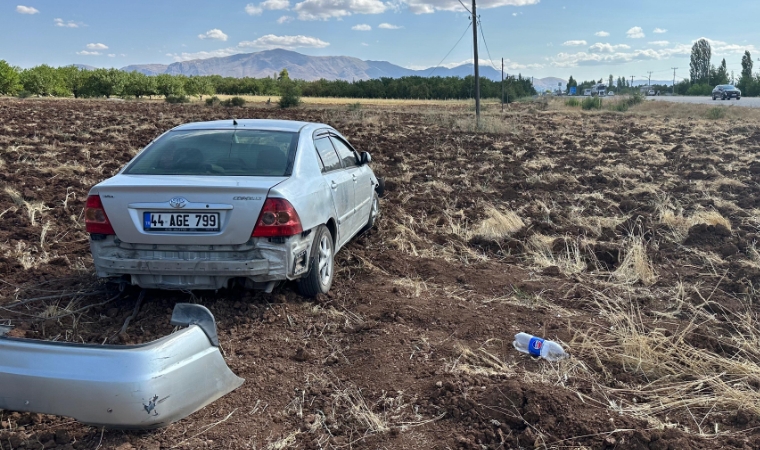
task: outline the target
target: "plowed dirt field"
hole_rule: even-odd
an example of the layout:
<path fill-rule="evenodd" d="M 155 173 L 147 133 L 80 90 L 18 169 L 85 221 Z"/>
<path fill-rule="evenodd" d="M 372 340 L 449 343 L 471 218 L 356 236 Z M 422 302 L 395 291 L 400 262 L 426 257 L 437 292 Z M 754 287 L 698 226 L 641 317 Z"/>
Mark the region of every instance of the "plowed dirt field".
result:
<path fill-rule="evenodd" d="M 538 111 L 530 105 L 514 106 L 503 116 L 489 115 L 487 132 L 469 132 L 469 111 L 436 111 L 430 107 L 383 110 L 236 108 L 115 101 L 0 100 L 0 323 L 15 325 L 12 336 L 75 342 L 128 344 L 152 340 L 172 332 L 169 318 L 175 302 L 199 302 L 215 314 L 226 362 L 245 382 L 240 388 L 176 424 L 150 433 L 102 430 L 59 417 L 0 410 L 0 449 L 308 448 L 467 449 L 568 448 L 703 449 L 760 447 L 760 326 L 758 322 L 760 277 L 760 124 L 753 120 L 725 121 L 637 114 Z M 184 122 L 231 117 L 278 118 L 325 122 L 342 131 L 357 148 L 372 153 L 374 171 L 388 180 L 379 225 L 344 248 L 337 257 L 338 275 L 330 294 L 311 301 L 300 297 L 291 283 L 270 294 L 233 290 L 189 293 L 150 291 L 124 334 L 118 333 L 137 302 L 138 288 L 109 303 L 113 291 L 94 277 L 82 215 L 88 188 L 113 174 L 141 148 L 165 130 Z M 560 341 L 572 357 L 556 363 L 526 357 L 512 348 L 513 335 L 523 331 Z"/>

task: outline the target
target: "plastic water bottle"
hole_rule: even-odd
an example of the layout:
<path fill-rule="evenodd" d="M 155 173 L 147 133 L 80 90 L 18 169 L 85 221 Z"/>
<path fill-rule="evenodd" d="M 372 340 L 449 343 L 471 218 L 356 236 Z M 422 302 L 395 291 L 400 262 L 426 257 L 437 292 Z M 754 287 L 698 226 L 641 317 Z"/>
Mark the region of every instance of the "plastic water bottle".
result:
<path fill-rule="evenodd" d="M 535 356 L 541 357 L 550 361 L 556 361 L 567 357 L 567 354 L 559 344 L 550 340 L 547 340 L 522 332 L 515 335 L 515 339 L 512 344 L 518 351 Z"/>

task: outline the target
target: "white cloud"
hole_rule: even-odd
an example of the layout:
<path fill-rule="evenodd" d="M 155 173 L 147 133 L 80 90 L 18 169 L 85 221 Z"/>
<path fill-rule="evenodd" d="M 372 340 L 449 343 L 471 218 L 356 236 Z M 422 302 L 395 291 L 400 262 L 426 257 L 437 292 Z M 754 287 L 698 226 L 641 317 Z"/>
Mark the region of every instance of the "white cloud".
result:
<path fill-rule="evenodd" d="M 399 26 L 393 25 L 389 23 L 382 23 L 378 25 L 378 28 L 383 29 L 390 29 L 392 30 L 404 28 L 401 26 Z"/>
<path fill-rule="evenodd" d="M 678 44 L 672 47 L 663 49 L 639 49 L 631 51 L 593 52 L 561 53 L 550 59 L 552 65 L 556 67 L 567 67 L 623 64 L 635 61 L 654 60 L 660 60 L 667 59 L 674 56 L 685 56 L 690 54 L 691 50 L 691 45 Z M 619 50 L 625 50 L 625 47 L 619 46 L 610 46 L 615 47 Z M 609 44 L 600 44 L 604 46 Z"/>
<path fill-rule="evenodd" d="M 636 39 L 639 38 L 643 38 L 646 36 L 645 35 L 642 28 L 637 26 L 638 27 L 633 27 L 629 29 L 626 33 L 628 38 L 632 38 Z"/>
<path fill-rule="evenodd" d="M 369 31 L 372 29 L 370 25 L 364 24 L 357 24 L 351 28 L 352 30 L 361 31 Z"/>
<path fill-rule="evenodd" d="M 583 40 L 568 40 L 561 44 L 563 46 L 583 46 L 587 45 L 587 41 Z"/>
<path fill-rule="evenodd" d="M 252 41 L 244 41 L 239 43 L 238 46 L 244 48 L 248 47 L 265 48 L 265 49 L 280 48 L 290 49 L 306 47 L 313 48 L 323 48 L 329 46 L 329 43 L 314 37 L 300 35 L 294 36 L 278 36 L 269 34 Z"/>
<path fill-rule="evenodd" d="M 754 45 L 748 45 L 730 44 L 725 42 L 702 37 L 701 39 L 705 39 L 709 42 L 713 55 L 742 54 L 746 50 L 752 52 L 756 51 Z M 694 40 L 693 43 L 697 41 L 698 40 Z"/>
<path fill-rule="evenodd" d="M 16 12 L 22 14 L 27 14 L 31 15 L 34 14 L 38 14 L 40 11 L 33 7 L 24 6 L 19 4 L 16 8 Z"/>
<path fill-rule="evenodd" d="M 60 27 L 75 28 L 79 28 L 80 24 L 73 21 L 64 21 L 63 19 L 59 18 L 55 18 L 54 21 L 55 26 Z"/>
<path fill-rule="evenodd" d="M 658 41 L 653 41 L 649 42 L 650 45 L 661 46 L 665 46 L 669 45 L 669 41 L 664 40 L 660 40 Z"/>
<path fill-rule="evenodd" d="M 595 33 L 595 36 L 602 37 L 607 37 L 611 34 L 609 32 L 603 31 L 599 31 Z"/>
<path fill-rule="evenodd" d="M 104 44 L 100 43 L 90 43 L 85 46 L 89 50 L 105 50 L 109 48 L 109 47 Z"/>
<path fill-rule="evenodd" d="M 292 22 L 294 19 L 294 17 L 285 15 L 286 16 L 281 16 L 281 17 L 277 19 L 277 23 L 280 24 Z"/>
<path fill-rule="evenodd" d="M 259 15 L 263 12 L 263 8 L 259 6 L 254 5 L 253 3 L 250 3 L 245 6 L 245 11 L 247 14 L 252 16 Z"/>
<path fill-rule="evenodd" d="M 593 53 L 612 53 L 616 52 L 620 50 L 626 50 L 632 48 L 625 44 L 614 45 L 607 43 L 596 43 L 589 47 L 589 51 Z"/>
<path fill-rule="evenodd" d="M 178 54 L 169 53 L 165 55 L 174 59 L 174 61 L 179 62 L 200 59 L 204 59 L 218 57 L 223 57 L 241 53 L 241 49 L 234 47 L 230 47 L 212 51 L 190 52 L 185 52 Z"/>
<path fill-rule="evenodd" d="M 294 10 L 298 12 L 298 18 L 301 20 L 327 20 L 331 18 L 339 18 L 349 16 L 353 14 L 379 14 L 385 12 L 389 7 L 380 0 L 305 0 L 295 5 Z"/>
<path fill-rule="evenodd" d="M 361 45 L 364 46 L 369 46 L 369 44 L 362 42 Z"/>
<path fill-rule="evenodd" d="M 76 52 L 77 55 L 87 56 L 90 56 L 101 55 L 101 53 L 97 51 L 92 51 L 82 50 L 84 51 Z"/>
<path fill-rule="evenodd" d="M 504 59 L 504 69 L 510 71 L 528 69 L 537 69 L 545 66 L 542 64 L 522 64 L 514 62 L 509 59 Z M 493 60 L 478 58 L 479 66 L 488 66 L 500 68 L 501 60 Z M 473 58 L 466 59 L 456 62 L 442 64 L 441 67 L 452 68 L 467 64 L 473 64 Z M 410 69 L 417 70 L 427 69 L 432 66 L 426 66 L 415 65 L 406 67 Z"/>
<path fill-rule="evenodd" d="M 260 2 L 260 7 L 264 9 L 271 10 L 285 10 L 289 9 L 290 5 L 289 0 L 267 0 L 261 3 Z"/>
<path fill-rule="evenodd" d="M 199 39 L 211 39 L 223 41 L 227 41 L 228 36 L 219 29 L 211 29 L 205 33 L 197 35 Z"/>
<path fill-rule="evenodd" d="M 653 31 L 653 33 L 658 34 L 662 34 L 667 32 L 667 29 L 655 28 Z"/>
<path fill-rule="evenodd" d="M 398 0 L 406 5 L 412 13 L 421 14 L 433 13 L 437 10 L 452 11 L 460 12 L 464 10 L 458 0 Z M 507 6 L 524 6 L 537 4 L 541 0 L 482 0 L 477 3 L 478 9 L 486 9 Z"/>
<path fill-rule="evenodd" d="M 112 58 L 116 56 L 116 54 L 109 54 L 106 56 L 111 57 L 112 57 Z"/>

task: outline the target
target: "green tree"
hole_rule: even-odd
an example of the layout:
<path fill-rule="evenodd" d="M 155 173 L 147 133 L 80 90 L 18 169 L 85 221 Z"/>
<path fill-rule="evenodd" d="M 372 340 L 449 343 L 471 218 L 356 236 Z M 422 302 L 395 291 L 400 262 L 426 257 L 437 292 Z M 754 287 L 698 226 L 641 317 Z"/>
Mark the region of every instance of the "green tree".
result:
<path fill-rule="evenodd" d="M 126 96 L 133 96 L 136 98 L 141 98 L 144 96 L 151 96 L 156 94 L 157 90 L 155 77 L 152 77 L 137 71 L 133 71 L 125 74 L 124 88 L 122 93 Z"/>
<path fill-rule="evenodd" d="M 745 51 L 741 61 L 742 67 L 741 75 L 738 84 L 739 89 L 741 90 L 744 95 L 750 95 L 747 91 L 750 86 L 753 82 L 752 69 L 753 71 L 753 62 L 749 51 Z"/>
<path fill-rule="evenodd" d="M 104 97 L 109 98 L 113 96 L 118 96 L 123 94 L 124 86 L 126 81 L 127 73 L 113 68 L 109 69 L 101 68 L 90 71 L 85 71 L 84 76 L 86 77 L 82 91 L 84 96 L 95 97 Z"/>
<path fill-rule="evenodd" d="M 44 64 L 29 69 L 23 70 L 20 75 L 20 81 L 25 91 L 35 95 L 46 96 L 67 96 L 71 93 L 67 90 L 61 74 L 53 67 Z"/>
<path fill-rule="evenodd" d="M 76 99 L 82 96 L 87 78 L 85 71 L 74 65 L 69 65 L 71 66 L 59 67 L 57 70 L 66 89 L 73 94 Z"/>
<path fill-rule="evenodd" d="M 4 60 L 0 60 L 0 95 L 14 95 L 21 87 L 19 69 L 10 65 Z"/>
<path fill-rule="evenodd" d="M 716 85 L 719 84 L 729 84 L 729 76 L 725 59 L 722 59 L 721 65 L 716 69 L 713 72 L 710 78 L 711 83 Z"/>
<path fill-rule="evenodd" d="M 198 96 L 201 101 L 203 96 L 204 95 L 213 95 L 215 92 L 214 86 L 208 77 L 198 76 L 192 76 L 186 79 L 185 78 L 184 89 L 187 95 Z"/>
<path fill-rule="evenodd" d="M 174 96 L 182 96 L 185 94 L 183 81 L 180 77 L 167 74 L 160 74 L 155 77 L 156 83 L 157 93 L 165 97 Z"/>
<path fill-rule="evenodd" d="M 283 68 L 280 72 L 278 77 L 277 78 L 278 81 L 289 80 L 289 74 L 286 68 Z"/>
<path fill-rule="evenodd" d="M 694 84 L 709 84 L 710 71 L 711 49 L 709 42 L 705 39 L 700 39 L 693 45 L 691 53 L 690 72 L 691 82 Z"/>
<path fill-rule="evenodd" d="M 609 80 L 608 89 L 610 89 L 614 86 L 613 85 L 614 78 L 612 74 L 609 75 Z"/>
<path fill-rule="evenodd" d="M 281 97 L 278 103 L 281 108 L 287 108 L 297 106 L 301 103 L 301 90 L 295 82 L 286 78 L 282 82 L 281 80 L 280 93 Z"/>

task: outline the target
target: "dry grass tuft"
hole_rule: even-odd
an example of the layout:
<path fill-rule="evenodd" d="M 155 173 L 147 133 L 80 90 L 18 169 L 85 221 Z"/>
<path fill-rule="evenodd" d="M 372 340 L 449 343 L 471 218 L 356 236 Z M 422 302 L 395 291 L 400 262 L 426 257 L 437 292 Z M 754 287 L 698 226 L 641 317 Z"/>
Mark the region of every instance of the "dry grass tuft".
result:
<path fill-rule="evenodd" d="M 717 211 L 713 210 L 706 210 L 698 211 L 690 216 L 684 216 L 682 211 L 677 211 L 668 206 L 662 206 L 659 208 L 660 222 L 672 228 L 676 241 L 683 241 L 688 234 L 689 229 L 696 225 L 703 224 L 715 226 L 720 224 L 730 230 L 732 229 L 731 222 Z"/>
<path fill-rule="evenodd" d="M 502 212 L 493 207 L 487 207 L 486 212 L 488 218 L 482 222 L 474 232 L 475 235 L 494 240 L 500 240 L 513 234 L 525 227 L 523 220 L 513 211 L 509 210 Z"/>
<path fill-rule="evenodd" d="M 558 267 L 561 273 L 567 275 L 580 273 L 586 270 L 587 265 L 581 253 L 577 242 L 565 240 L 564 250 L 555 255 L 553 248 L 553 244 L 559 238 L 547 236 L 540 234 L 534 234 L 528 239 L 527 252 L 529 259 L 537 266 L 542 269 L 553 266 Z"/>
<path fill-rule="evenodd" d="M 504 347 L 505 345 L 501 340 L 495 339 L 489 339 L 480 347 L 474 351 L 468 347 L 461 344 L 456 344 L 456 350 L 460 355 L 446 368 L 453 373 L 461 373 L 469 375 L 475 375 L 494 376 L 499 375 L 512 376 L 516 375 L 515 364 L 508 364 L 495 354 L 498 346 Z"/>
<path fill-rule="evenodd" d="M 45 211 L 51 210 L 41 202 L 27 202 L 20 193 L 11 187 L 6 186 L 3 191 L 9 195 L 15 204 L 26 209 L 28 215 L 32 226 L 35 226 L 35 219 L 38 214 L 41 216 Z"/>
<path fill-rule="evenodd" d="M 749 311 L 744 314 L 729 315 L 727 324 L 731 331 L 716 336 L 721 353 L 695 346 L 694 342 L 702 339 L 703 325 L 710 326 L 715 319 L 704 310 L 709 300 L 700 305 L 685 305 L 692 319 L 675 330 L 667 331 L 647 321 L 638 309 L 631 306 L 629 301 L 594 291 L 595 301 L 602 317 L 610 324 L 606 328 L 578 333 L 572 343 L 576 355 L 596 363 L 601 372 L 592 377 L 601 383 L 595 388 L 606 396 L 610 407 L 618 412 L 646 418 L 659 423 L 659 418 L 675 411 L 686 414 L 694 420 L 694 427 L 700 435 L 713 434 L 713 421 L 723 415 L 742 409 L 760 416 L 760 394 L 755 387 L 760 381 L 760 352 L 756 344 L 760 334 L 757 317 Z M 614 367 L 646 377 L 647 383 L 609 386 L 616 377 L 611 371 Z"/>
<path fill-rule="evenodd" d="M 633 284 L 640 282 L 647 286 L 654 284 L 657 280 L 657 276 L 654 268 L 646 252 L 646 245 L 644 241 L 641 237 L 635 236 L 630 238 L 625 245 L 625 255 L 621 263 L 612 275 L 620 281 L 627 284 Z"/>

